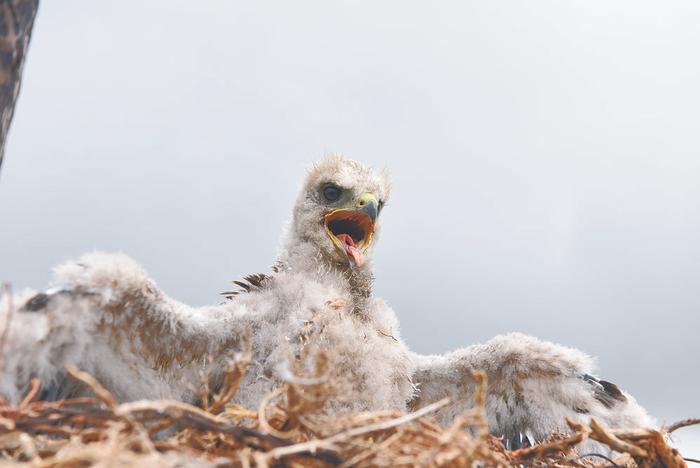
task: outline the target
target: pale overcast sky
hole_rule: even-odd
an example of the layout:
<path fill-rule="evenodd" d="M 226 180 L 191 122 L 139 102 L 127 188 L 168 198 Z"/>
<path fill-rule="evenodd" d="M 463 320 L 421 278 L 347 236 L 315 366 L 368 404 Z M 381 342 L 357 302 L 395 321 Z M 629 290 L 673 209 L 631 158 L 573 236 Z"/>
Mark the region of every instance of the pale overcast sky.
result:
<path fill-rule="evenodd" d="M 660 421 L 700 416 L 700 182 L 700 2 L 584 1 L 359 2 L 355 1 L 233 2 L 43 0 L 40 6 L 0 181 L 0 277 L 17 288 L 45 286 L 51 266 L 92 249 L 124 251 L 142 263 L 165 291 L 188 304 L 208 304 L 239 275 L 264 270 L 271 264 L 305 167 L 321 156 L 336 151 L 372 165 L 387 166 L 393 175 L 394 194 L 382 217 L 384 232 L 376 253 L 377 292 L 397 310 L 406 342 L 418 352 L 442 352 L 510 331 L 520 331 L 579 348 L 599 358 L 600 375 L 633 393 Z M 700 429 L 686 429 L 680 436 L 690 456 L 700 456 Z"/>

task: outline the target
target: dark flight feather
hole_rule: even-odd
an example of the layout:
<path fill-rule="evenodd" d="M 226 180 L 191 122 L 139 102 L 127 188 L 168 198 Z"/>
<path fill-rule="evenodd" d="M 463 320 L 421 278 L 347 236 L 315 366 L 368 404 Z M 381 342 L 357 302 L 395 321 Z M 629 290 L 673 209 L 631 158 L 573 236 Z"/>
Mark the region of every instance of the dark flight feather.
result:
<path fill-rule="evenodd" d="M 621 390 L 614 384 L 610 382 L 602 380 L 588 374 L 583 374 L 582 379 L 591 385 L 593 389 L 595 399 L 602 403 L 607 408 L 611 408 L 617 404 L 626 402 L 627 399 Z"/>
<path fill-rule="evenodd" d="M 261 290 L 265 288 L 267 282 L 272 279 L 271 275 L 260 273 L 245 275 L 241 280 L 235 280 L 231 282 L 240 288 L 240 289 L 223 292 L 220 294 L 228 299 L 232 299 L 236 296 L 243 293 L 248 293 L 254 290 Z"/>

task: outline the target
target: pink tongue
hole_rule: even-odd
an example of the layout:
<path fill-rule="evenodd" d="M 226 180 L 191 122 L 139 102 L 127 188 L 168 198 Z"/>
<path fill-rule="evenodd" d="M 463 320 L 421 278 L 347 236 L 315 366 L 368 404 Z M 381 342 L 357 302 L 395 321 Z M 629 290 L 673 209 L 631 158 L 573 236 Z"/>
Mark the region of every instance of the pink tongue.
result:
<path fill-rule="evenodd" d="M 356 247 L 354 241 L 350 235 L 346 234 L 340 234 L 336 236 L 336 237 L 343 245 L 347 254 L 354 262 L 358 267 L 362 267 L 365 262 L 365 257 L 363 253 Z"/>

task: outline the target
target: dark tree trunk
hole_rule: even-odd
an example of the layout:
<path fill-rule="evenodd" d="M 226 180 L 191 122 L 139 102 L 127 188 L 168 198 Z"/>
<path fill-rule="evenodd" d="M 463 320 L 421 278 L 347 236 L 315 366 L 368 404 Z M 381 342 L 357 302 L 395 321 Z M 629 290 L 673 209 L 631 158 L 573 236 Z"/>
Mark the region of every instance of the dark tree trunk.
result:
<path fill-rule="evenodd" d="M 15 104 L 20 90 L 21 76 L 25 56 L 28 46 L 39 0 L 0 0 L 0 169 L 2 165 L 6 139 L 14 111 Z"/>

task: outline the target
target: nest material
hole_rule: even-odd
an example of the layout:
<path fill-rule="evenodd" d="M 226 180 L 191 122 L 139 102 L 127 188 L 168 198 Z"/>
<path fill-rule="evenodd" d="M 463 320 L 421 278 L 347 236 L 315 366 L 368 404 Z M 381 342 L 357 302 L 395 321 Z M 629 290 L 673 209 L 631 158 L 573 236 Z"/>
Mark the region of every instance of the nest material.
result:
<path fill-rule="evenodd" d="M 587 425 L 569 421 L 570 433 L 555 435 L 547 442 L 523 449 L 506 451 L 499 439 L 489 434 L 485 412 L 486 378 L 483 373 L 474 373 L 477 384 L 474 408 L 457 418 L 450 427 L 441 428 L 430 415 L 449 402 L 445 399 L 408 414 L 392 411 L 364 412 L 342 417 L 327 417 L 322 410 L 328 382 L 317 378 L 296 379 L 266 397 L 256 412 L 230 404 L 247 366 L 245 360 L 231 366 L 219 392 L 212 393 L 204 384 L 199 406 L 169 400 L 139 401 L 120 404 L 92 376 L 73 367 L 67 367 L 68 373 L 93 391 L 95 396 L 52 401 L 35 401 L 41 384 L 35 379 L 26 397 L 18 406 L 0 405 L 0 466 L 75 467 L 100 466 L 310 466 L 497 466 L 501 467 L 530 466 L 582 467 L 597 466 L 686 467 L 683 457 L 667 443 L 667 433 L 684 426 L 698 424 L 700 420 L 686 420 L 671 426 L 665 432 L 649 429 L 610 430 L 593 420 Z M 586 439 L 596 440 L 620 453 L 612 459 L 598 454 L 579 454 L 575 446 Z"/>

